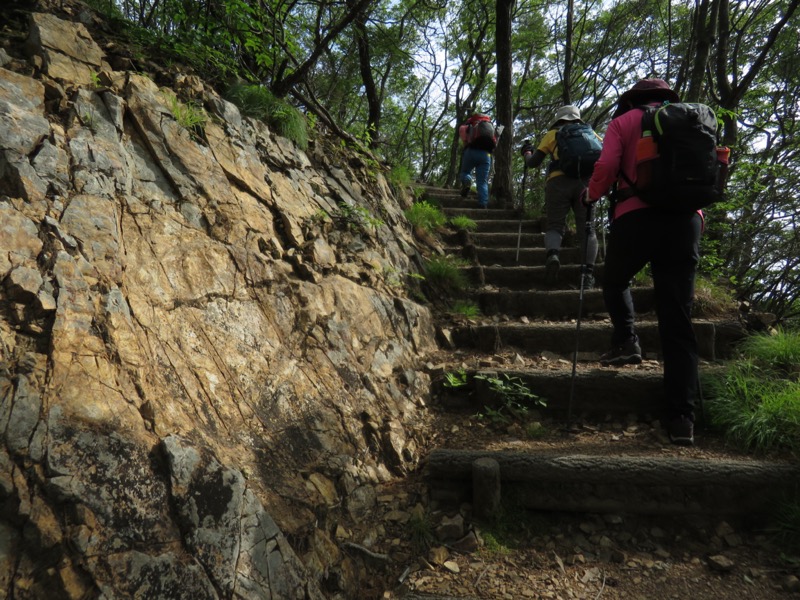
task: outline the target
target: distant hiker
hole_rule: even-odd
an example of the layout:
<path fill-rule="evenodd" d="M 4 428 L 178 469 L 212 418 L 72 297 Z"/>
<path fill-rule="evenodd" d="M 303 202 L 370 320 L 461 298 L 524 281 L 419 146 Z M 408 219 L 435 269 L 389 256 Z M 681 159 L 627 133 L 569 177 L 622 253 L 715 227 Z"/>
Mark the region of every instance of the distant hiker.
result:
<path fill-rule="evenodd" d="M 632 190 L 637 182 L 637 147 L 643 136 L 643 115 L 649 106 L 680 102 L 679 96 L 662 79 L 643 79 L 621 95 L 615 112 L 606 132 L 601 155 L 595 165 L 584 201 L 596 202 L 617 183 L 621 200 L 612 201 L 610 234 L 605 259 L 602 285 L 604 300 L 613 325 L 612 348 L 599 359 L 602 365 L 638 364 L 642 359 L 641 350 L 634 326 L 634 309 L 630 287 L 632 278 L 649 262 L 651 268 L 664 368 L 663 380 L 667 401 L 665 422 L 671 441 L 676 444 L 691 445 L 694 439 L 694 409 L 698 391 L 698 358 L 697 343 L 691 319 L 696 269 L 699 258 L 699 244 L 703 225 L 702 214 L 698 210 L 656 208 L 646 203 Z"/>
<path fill-rule="evenodd" d="M 495 128 L 490 119 L 487 115 L 475 113 L 466 122 L 459 127 L 459 136 L 464 146 L 464 150 L 462 154 L 459 178 L 461 186 L 461 196 L 466 197 L 470 190 L 472 182 L 471 172 L 475 171 L 475 176 L 479 207 L 487 209 L 489 198 L 489 177 L 492 161 L 492 153 L 496 146 L 497 138 L 502 131 L 501 127 Z"/>
<path fill-rule="evenodd" d="M 585 223 L 586 208 L 581 201 L 581 196 L 591 175 L 594 162 L 599 157 L 602 141 L 587 123 L 582 122 L 579 108 L 567 104 L 557 110 L 552 124 L 536 149 L 528 142 L 521 147 L 521 153 L 527 167 L 539 167 L 547 156 L 551 157 L 547 170 L 548 176 L 545 187 L 546 229 L 545 233 L 546 263 L 546 280 L 550 285 L 557 281 L 560 264 L 559 254 L 569 211 L 573 210 L 581 242 L 581 258 L 589 269 L 584 284 L 585 289 L 594 286 L 593 268 L 597 255 L 598 245 L 594 227 L 590 224 L 590 233 L 587 240 Z"/>

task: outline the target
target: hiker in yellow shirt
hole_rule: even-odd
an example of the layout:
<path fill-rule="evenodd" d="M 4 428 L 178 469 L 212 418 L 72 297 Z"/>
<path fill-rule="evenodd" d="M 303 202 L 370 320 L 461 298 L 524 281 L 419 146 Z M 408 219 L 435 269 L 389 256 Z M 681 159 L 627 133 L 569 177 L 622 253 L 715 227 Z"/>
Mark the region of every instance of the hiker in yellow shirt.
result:
<path fill-rule="evenodd" d="M 590 177 L 593 163 L 599 155 L 602 141 L 581 118 L 579 108 L 567 104 L 556 111 L 553 123 L 535 150 L 529 142 L 522 146 L 521 153 L 527 167 L 538 168 L 547 156 L 551 157 L 547 170 L 548 176 L 545 189 L 546 228 L 545 233 L 546 263 L 546 282 L 551 285 L 557 282 L 560 265 L 559 253 L 566 228 L 566 220 L 570 210 L 574 211 L 578 235 L 581 240 L 581 256 L 588 271 L 584 284 L 587 289 L 594 286 L 593 266 L 599 249 L 593 223 L 586 237 L 586 208 L 580 199 Z M 560 157 L 559 130 L 574 124 L 581 124 L 583 131 L 581 143 L 592 148 L 592 159 L 588 161 L 580 157 Z M 564 158 L 568 159 L 570 167 L 563 165 Z"/>

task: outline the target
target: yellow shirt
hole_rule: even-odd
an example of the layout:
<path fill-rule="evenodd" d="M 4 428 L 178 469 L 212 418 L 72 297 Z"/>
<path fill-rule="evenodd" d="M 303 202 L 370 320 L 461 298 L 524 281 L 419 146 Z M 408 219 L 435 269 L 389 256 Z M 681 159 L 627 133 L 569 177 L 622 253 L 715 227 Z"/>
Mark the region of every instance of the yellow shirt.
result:
<path fill-rule="evenodd" d="M 547 155 L 550 155 L 552 160 L 557 161 L 558 159 L 558 151 L 556 139 L 556 135 L 557 129 L 549 129 L 536 149 Z M 556 169 L 548 173 L 548 180 L 556 176 L 564 175 L 563 171 Z"/>

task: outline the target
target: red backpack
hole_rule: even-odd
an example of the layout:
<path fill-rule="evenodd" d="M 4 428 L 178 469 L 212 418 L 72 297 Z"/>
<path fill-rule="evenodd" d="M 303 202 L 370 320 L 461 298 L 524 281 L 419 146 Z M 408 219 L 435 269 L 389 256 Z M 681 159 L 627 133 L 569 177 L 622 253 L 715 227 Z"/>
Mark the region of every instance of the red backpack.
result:
<path fill-rule="evenodd" d="M 465 124 L 459 127 L 459 135 L 461 140 L 467 147 L 480 149 L 491 152 L 495 149 L 497 141 L 497 132 L 489 117 L 482 114 L 474 114 L 469 118 Z"/>

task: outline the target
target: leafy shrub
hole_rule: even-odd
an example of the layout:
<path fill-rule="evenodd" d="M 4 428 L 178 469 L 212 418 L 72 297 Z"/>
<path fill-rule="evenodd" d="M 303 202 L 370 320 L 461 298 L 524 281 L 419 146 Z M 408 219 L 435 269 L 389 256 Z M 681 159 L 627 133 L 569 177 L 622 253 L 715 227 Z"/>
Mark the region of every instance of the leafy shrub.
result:
<path fill-rule="evenodd" d="M 284 100 L 276 97 L 266 88 L 259 85 L 237 84 L 229 87 L 224 97 L 237 106 L 243 115 L 265 121 L 277 134 L 292 140 L 301 150 L 306 150 L 308 146 L 308 126 L 305 116 L 296 108 Z"/>
<path fill-rule="evenodd" d="M 454 372 L 447 372 L 444 376 L 445 378 L 444 387 L 452 389 L 457 389 L 466 386 L 468 382 L 466 370 L 462 368 Z"/>
<path fill-rule="evenodd" d="M 525 422 L 531 404 L 537 406 L 546 406 L 546 401 L 532 392 L 524 381 L 518 377 L 502 374 L 501 377 L 486 375 L 476 375 L 475 379 L 486 381 L 489 385 L 490 390 L 497 395 L 499 402 L 497 407 L 485 406 L 483 411 L 477 415 L 479 419 L 486 419 L 497 425 L 504 425 L 514 422 Z"/>

